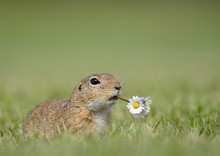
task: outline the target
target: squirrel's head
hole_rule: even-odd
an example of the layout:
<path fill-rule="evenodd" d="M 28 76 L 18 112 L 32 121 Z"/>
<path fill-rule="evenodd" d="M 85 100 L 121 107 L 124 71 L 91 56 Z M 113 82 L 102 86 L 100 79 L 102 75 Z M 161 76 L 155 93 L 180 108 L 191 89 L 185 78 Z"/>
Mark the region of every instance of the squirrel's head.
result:
<path fill-rule="evenodd" d="M 79 105 L 84 105 L 89 109 L 95 111 L 99 111 L 112 106 L 118 100 L 117 96 L 121 93 L 121 87 L 122 87 L 120 83 L 113 75 L 105 73 L 101 73 L 103 74 L 94 74 L 87 77 L 82 80 L 74 90 L 71 100 L 74 103 L 81 104 Z"/>

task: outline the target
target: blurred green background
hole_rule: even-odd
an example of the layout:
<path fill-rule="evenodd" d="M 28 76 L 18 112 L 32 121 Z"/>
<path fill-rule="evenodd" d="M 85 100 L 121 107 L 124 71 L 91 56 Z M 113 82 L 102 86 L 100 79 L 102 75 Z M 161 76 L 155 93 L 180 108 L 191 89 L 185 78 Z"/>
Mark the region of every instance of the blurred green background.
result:
<path fill-rule="evenodd" d="M 6 130 L 14 127 L 21 123 L 31 109 L 39 102 L 51 98 L 68 98 L 76 84 L 84 77 L 93 73 L 105 72 L 114 74 L 123 84 L 123 94 L 129 97 L 134 95 L 151 96 L 154 103 L 149 124 L 153 127 L 163 114 L 169 118 L 187 116 L 191 110 L 211 114 L 219 107 L 220 99 L 220 69 L 220 4 L 216 1 L 182 1 L 178 0 L 168 1 L 94 1 L 10 1 L 0 2 L 0 118 L 1 130 Z M 127 117 L 132 120 L 124 106 L 116 105 L 114 109 L 115 122 L 125 121 Z M 172 151 L 175 155 L 176 150 L 168 149 Z"/>
<path fill-rule="evenodd" d="M 27 2 L 13 1 L 8 1 L 0 6 L 1 21 L 0 38 L 0 66 L 1 74 L 0 83 L 5 85 L 15 83 L 21 85 L 22 88 L 24 82 L 30 85 L 38 83 L 46 83 L 50 85 L 55 85 L 59 81 L 62 85 L 77 81 L 91 73 L 102 72 L 109 72 L 115 74 L 123 83 L 130 84 L 134 81 L 143 81 L 145 82 L 161 80 L 169 80 L 179 78 L 194 78 L 194 80 L 219 78 L 219 71 L 220 21 L 219 19 L 220 11 L 218 3 L 211 1 L 165 1 L 83 1 L 79 2 L 59 1 L 31 1 Z"/>

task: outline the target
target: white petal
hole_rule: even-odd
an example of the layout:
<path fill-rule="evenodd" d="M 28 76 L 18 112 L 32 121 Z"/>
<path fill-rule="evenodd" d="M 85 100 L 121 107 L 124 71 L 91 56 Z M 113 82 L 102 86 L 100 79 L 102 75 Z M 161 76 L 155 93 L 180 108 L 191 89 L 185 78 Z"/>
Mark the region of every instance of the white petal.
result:
<path fill-rule="evenodd" d="M 152 101 L 150 97 L 146 97 L 148 98 L 145 98 L 146 103 L 148 104 L 152 104 Z"/>
<path fill-rule="evenodd" d="M 145 110 L 141 107 L 140 107 L 136 109 L 134 108 L 130 109 L 130 112 L 133 114 L 139 114 L 143 111 L 141 110 Z"/>

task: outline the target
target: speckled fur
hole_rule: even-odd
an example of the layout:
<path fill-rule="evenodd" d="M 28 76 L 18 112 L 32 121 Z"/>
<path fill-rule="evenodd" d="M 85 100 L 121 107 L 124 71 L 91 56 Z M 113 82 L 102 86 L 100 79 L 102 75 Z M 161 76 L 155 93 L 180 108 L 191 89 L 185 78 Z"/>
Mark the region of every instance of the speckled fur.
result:
<path fill-rule="evenodd" d="M 65 130 L 72 132 L 90 132 L 94 133 L 103 131 L 109 123 L 111 114 L 110 115 L 112 105 L 118 100 L 108 100 L 113 96 L 117 96 L 120 92 L 121 84 L 113 75 L 104 73 L 102 74 L 94 74 L 87 77 L 80 82 L 75 88 L 70 99 L 63 99 L 65 100 L 57 99 L 51 100 L 44 102 L 40 104 L 30 112 L 27 118 L 24 123 L 23 129 L 23 133 L 25 137 L 30 137 L 34 135 L 38 135 L 42 137 L 50 138 L 57 133 L 61 133 Z M 98 79 L 101 83 L 96 85 L 92 85 L 89 81 L 93 78 Z"/>

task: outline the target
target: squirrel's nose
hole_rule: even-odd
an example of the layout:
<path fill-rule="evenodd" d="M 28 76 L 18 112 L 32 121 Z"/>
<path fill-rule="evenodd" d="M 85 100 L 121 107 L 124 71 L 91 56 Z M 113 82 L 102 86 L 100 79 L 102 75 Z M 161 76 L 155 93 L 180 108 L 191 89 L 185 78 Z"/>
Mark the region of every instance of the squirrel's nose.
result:
<path fill-rule="evenodd" d="M 121 86 L 119 86 L 115 87 L 116 90 L 120 90 L 121 88 Z"/>

